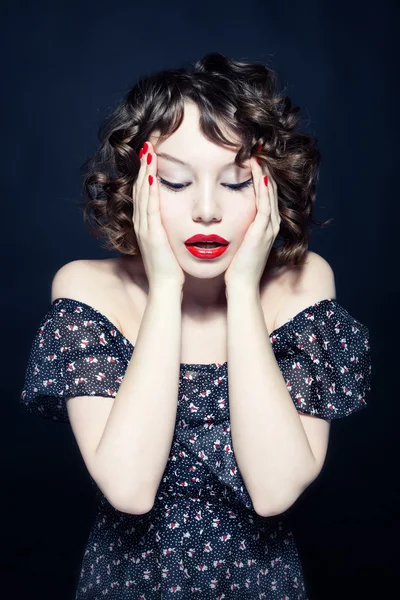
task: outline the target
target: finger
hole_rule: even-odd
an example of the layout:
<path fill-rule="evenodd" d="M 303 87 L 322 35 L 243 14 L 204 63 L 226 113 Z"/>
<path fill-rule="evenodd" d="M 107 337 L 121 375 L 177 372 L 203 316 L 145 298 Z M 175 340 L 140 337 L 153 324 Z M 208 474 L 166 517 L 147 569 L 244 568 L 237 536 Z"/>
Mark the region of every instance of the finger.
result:
<path fill-rule="evenodd" d="M 143 145 L 143 151 L 141 159 L 141 165 L 138 177 L 138 203 L 137 210 L 139 217 L 139 226 L 142 231 L 146 231 L 148 226 L 147 213 L 147 209 L 149 193 L 148 170 L 148 158 L 150 151 L 150 143 L 146 141 Z"/>
<path fill-rule="evenodd" d="M 147 159 L 149 144 L 146 140 L 142 147 L 142 156 L 140 160 L 140 167 L 138 175 L 138 188 L 139 192 L 144 180 L 146 172 L 147 163 Z"/>
<path fill-rule="evenodd" d="M 280 221 L 277 198 L 277 186 L 271 176 L 270 171 L 267 165 L 260 166 L 256 159 L 254 167 L 255 172 L 259 174 L 259 191 L 260 201 L 259 199 L 260 212 L 264 212 L 268 219 L 267 227 L 270 224 L 274 231 L 278 231 L 280 226 Z M 266 180 L 267 185 L 264 184 Z"/>
<path fill-rule="evenodd" d="M 268 178 L 268 184 L 270 200 L 271 212 L 271 222 L 275 231 L 279 231 L 280 225 L 281 220 L 279 210 L 278 195 L 277 184 L 271 176 L 268 166 L 264 166 L 264 171 Z"/>
<path fill-rule="evenodd" d="M 138 174 L 132 191 L 133 203 L 133 214 L 134 226 L 138 231 L 140 227 L 140 198 L 141 190 L 145 171 L 146 159 L 144 154 L 143 156 L 143 147 L 141 147 L 142 152 L 138 154 L 140 161 L 140 165 Z"/>
<path fill-rule="evenodd" d="M 159 198 L 159 190 L 157 176 L 156 178 L 158 164 L 157 160 L 157 156 L 152 145 L 149 144 L 149 152 L 151 156 L 151 161 L 147 169 L 147 178 L 149 189 L 149 193 L 147 207 L 147 216 L 148 224 L 151 225 L 154 218 L 158 221 L 160 218 L 159 211 L 160 213 Z M 149 180 L 149 176 L 153 177 L 152 178 L 152 183 L 150 186 Z"/>
<path fill-rule="evenodd" d="M 270 204 L 269 191 L 267 187 L 264 182 L 264 175 L 262 170 L 255 157 L 251 157 L 251 164 L 253 175 L 254 185 L 256 192 L 256 200 L 257 212 L 267 217 L 270 213 Z"/>
<path fill-rule="evenodd" d="M 142 179 L 140 197 L 140 208 L 139 206 L 141 227 L 142 231 L 147 232 L 149 223 L 148 222 L 148 206 L 150 191 L 149 175 L 153 159 L 153 147 L 149 142 L 145 142 L 145 151 L 147 147 L 147 151 L 143 155 L 141 160 L 143 161 L 142 168 Z"/>

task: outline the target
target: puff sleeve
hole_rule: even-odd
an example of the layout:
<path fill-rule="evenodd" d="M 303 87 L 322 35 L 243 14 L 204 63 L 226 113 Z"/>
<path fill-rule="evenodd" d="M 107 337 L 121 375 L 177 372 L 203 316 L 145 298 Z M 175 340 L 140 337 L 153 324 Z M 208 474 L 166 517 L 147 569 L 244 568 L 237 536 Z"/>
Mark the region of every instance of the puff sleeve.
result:
<path fill-rule="evenodd" d="M 33 415 L 64 422 L 69 422 L 66 404 L 67 398 L 89 395 L 109 397 L 115 397 L 123 378 L 127 363 L 110 321 L 89 306 L 71 299 L 59 299 L 54 302 L 42 321 L 33 339 L 27 366 L 23 390 L 20 396 L 20 403 Z"/>
<path fill-rule="evenodd" d="M 305 309 L 271 334 L 270 339 L 277 361 L 293 401 L 299 412 L 330 420 L 345 417 L 367 406 L 366 399 L 371 390 L 371 359 L 368 328 L 349 314 L 347 310 L 334 299 L 325 299 Z"/>

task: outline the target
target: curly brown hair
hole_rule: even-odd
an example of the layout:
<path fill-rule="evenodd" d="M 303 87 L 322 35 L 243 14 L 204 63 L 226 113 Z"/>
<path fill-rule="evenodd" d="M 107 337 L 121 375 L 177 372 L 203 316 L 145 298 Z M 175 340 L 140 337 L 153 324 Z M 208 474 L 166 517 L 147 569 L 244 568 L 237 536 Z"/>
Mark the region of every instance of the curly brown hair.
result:
<path fill-rule="evenodd" d="M 154 130 L 160 133 L 160 142 L 177 130 L 184 118 L 184 101 L 192 101 L 198 106 L 200 114 L 199 126 L 204 135 L 214 143 L 238 147 L 233 141 L 224 137 L 220 124 L 242 143 L 234 159 L 240 168 L 251 155 L 259 157 L 261 165 L 265 162 L 277 184 L 279 209 L 281 220 L 280 230 L 268 259 L 276 265 L 302 266 L 305 262 L 312 224 L 323 227 L 333 219 L 320 222 L 312 218 L 321 156 L 317 146 L 317 139 L 297 130 L 300 120 L 299 107 L 293 107 L 289 97 L 277 89 L 278 76 L 273 69 L 263 64 L 236 61 L 219 53 L 209 53 L 189 67 L 162 71 L 139 79 L 99 127 L 100 146 L 94 155 L 83 163 L 83 183 L 87 198 L 82 202 L 84 222 L 91 235 L 101 240 L 102 247 L 130 255 L 140 254 L 132 222 L 133 214 L 132 190 L 140 168 L 139 150 Z"/>

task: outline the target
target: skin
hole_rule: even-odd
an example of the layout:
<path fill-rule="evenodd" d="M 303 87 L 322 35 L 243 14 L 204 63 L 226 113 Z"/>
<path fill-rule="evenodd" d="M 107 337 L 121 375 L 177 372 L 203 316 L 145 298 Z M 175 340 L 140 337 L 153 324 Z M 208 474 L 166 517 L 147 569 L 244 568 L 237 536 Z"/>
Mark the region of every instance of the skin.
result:
<path fill-rule="evenodd" d="M 199 126 L 199 112 L 197 106 L 193 103 L 186 102 L 183 122 L 176 132 L 159 144 L 156 131 L 148 139 L 153 145 L 158 158 L 158 170 L 157 175 L 160 185 L 160 214 L 169 242 L 178 262 L 185 274 L 185 282 L 183 288 L 182 313 L 194 319 L 201 317 L 207 319 L 225 315 L 227 308 L 224 274 L 233 258 L 257 212 L 255 191 L 253 184 L 241 190 L 234 191 L 222 185 L 244 183 L 253 177 L 249 159 L 246 163 L 246 168 L 242 169 L 236 165 L 225 166 L 233 161 L 239 147 L 232 148 L 215 144 L 206 138 L 201 132 Z M 196 233 L 215 233 L 230 241 L 229 249 L 219 258 L 211 261 L 197 259 L 190 254 L 184 245 L 184 241 Z M 191 184 L 184 189 L 175 192 L 162 185 L 160 178 L 174 184 Z M 160 153 L 166 153 L 182 160 L 191 166 L 179 165 L 161 156 Z"/>

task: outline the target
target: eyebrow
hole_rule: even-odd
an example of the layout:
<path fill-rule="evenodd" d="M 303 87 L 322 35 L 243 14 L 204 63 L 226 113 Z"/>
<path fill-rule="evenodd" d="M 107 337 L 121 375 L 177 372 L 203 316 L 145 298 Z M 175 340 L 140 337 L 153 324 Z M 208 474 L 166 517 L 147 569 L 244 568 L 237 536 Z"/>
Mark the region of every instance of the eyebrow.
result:
<path fill-rule="evenodd" d="M 163 158 L 167 160 L 186 167 L 193 168 L 190 164 L 185 162 L 178 158 L 168 154 L 160 152 L 161 153 L 157 153 L 157 156 Z M 236 165 L 235 161 L 231 161 L 233 162 L 228 163 L 225 165 L 226 167 Z"/>

